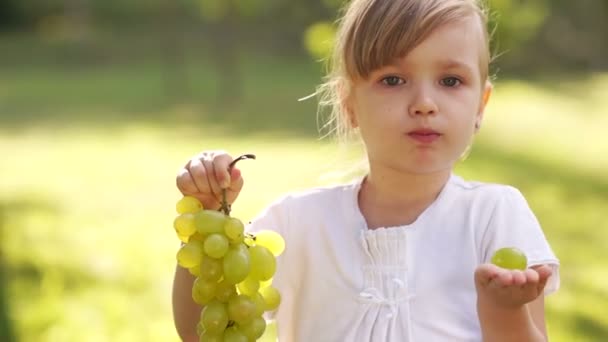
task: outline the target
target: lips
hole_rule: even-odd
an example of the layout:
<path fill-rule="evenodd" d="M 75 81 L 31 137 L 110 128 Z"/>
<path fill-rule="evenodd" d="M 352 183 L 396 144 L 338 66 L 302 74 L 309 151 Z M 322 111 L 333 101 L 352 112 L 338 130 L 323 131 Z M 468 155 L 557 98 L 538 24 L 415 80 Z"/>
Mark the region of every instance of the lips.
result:
<path fill-rule="evenodd" d="M 438 132 L 431 129 L 418 129 L 408 133 L 408 136 L 420 143 L 427 144 L 429 144 L 435 141 L 440 138 L 442 134 Z"/>

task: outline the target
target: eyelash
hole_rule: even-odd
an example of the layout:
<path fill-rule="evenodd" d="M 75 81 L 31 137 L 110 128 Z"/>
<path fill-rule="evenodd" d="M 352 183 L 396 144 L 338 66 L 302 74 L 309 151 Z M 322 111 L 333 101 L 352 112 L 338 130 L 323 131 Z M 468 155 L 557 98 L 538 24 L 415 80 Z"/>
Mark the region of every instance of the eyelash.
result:
<path fill-rule="evenodd" d="M 380 82 L 384 85 L 389 87 L 393 87 L 404 84 L 406 82 L 401 77 L 395 76 L 386 76 L 381 79 Z M 440 80 L 440 84 L 445 86 L 449 88 L 453 88 L 458 86 L 462 84 L 463 82 L 460 78 L 452 76 L 448 77 L 446 77 Z M 398 84 L 394 84 L 392 85 L 387 83 L 388 78 L 389 79 L 396 79 L 398 80 Z M 456 84 L 454 85 L 446 85 L 444 81 L 449 79 L 450 80 L 454 80 Z"/>

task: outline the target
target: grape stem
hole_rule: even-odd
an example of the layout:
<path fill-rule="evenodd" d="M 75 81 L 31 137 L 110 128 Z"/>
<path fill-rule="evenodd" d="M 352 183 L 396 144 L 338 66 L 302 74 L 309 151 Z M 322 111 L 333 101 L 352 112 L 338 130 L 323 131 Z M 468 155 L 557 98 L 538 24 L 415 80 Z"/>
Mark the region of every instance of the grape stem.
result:
<path fill-rule="evenodd" d="M 229 216 L 231 211 L 231 205 L 227 203 L 226 193 L 226 189 L 222 189 L 222 195 L 221 206 L 218 211 L 223 211 L 226 216 Z M 231 171 L 234 166 L 238 161 L 246 159 L 256 159 L 256 156 L 253 154 L 245 154 L 240 156 L 231 162 L 228 167 L 228 172 L 231 173 Z"/>

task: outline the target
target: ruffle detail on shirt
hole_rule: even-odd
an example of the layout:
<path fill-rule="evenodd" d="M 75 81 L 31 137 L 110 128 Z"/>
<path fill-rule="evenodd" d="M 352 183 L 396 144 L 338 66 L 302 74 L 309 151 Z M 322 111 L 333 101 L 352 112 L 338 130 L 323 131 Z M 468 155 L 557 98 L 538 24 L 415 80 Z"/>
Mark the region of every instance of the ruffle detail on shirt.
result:
<path fill-rule="evenodd" d="M 385 315 L 388 319 L 396 317 L 399 313 L 399 305 L 410 298 L 411 294 L 408 287 L 407 274 L 407 229 L 394 227 L 363 231 L 360 240 L 363 248 L 369 258 L 367 263 L 363 265 L 364 287 L 359 296 L 362 301 L 387 307 L 391 310 Z"/>

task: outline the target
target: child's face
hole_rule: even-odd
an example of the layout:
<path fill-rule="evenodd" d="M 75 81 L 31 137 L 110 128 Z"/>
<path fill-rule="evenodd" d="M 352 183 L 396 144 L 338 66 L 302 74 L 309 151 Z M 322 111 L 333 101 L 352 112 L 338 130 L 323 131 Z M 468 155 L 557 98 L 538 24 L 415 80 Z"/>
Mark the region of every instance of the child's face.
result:
<path fill-rule="evenodd" d="M 402 171 L 416 173 L 436 172 L 450 169 L 462 155 L 481 121 L 486 101 L 491 89 L 491 84 L 482 78 L 480 68 L 483 33 L 480 23 L 474 18 L 450 23 L 440 27 L 406 56 L 372 73 L 369 78 L 354 82 L 351 94 L 345 106 L 355 127 L 359 127 L 361 135 L 365 143 L 371 164 L 381 165 Z"/>

